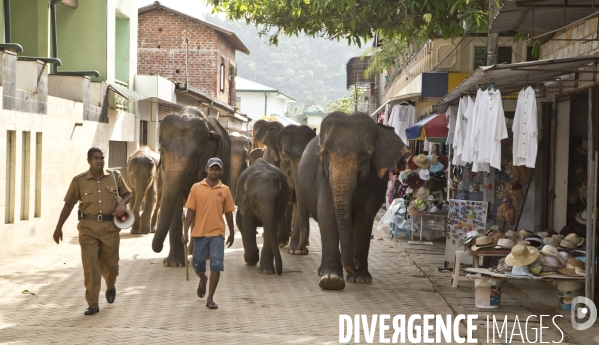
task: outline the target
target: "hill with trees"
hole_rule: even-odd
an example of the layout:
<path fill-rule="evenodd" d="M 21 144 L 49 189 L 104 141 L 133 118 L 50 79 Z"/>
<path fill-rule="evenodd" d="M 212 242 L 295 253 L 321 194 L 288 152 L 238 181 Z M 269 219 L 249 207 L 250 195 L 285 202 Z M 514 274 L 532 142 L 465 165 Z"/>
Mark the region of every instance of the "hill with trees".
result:
<path fill-rule="evenodd" d="M 313 38 L 303 35 L 295 37 L 280 37 L 277 46 L 269 44 L 268 37 L 259 37 L 260 29 L 241 21 L 230 21 L 221 19 L 215 16 L 207 15 L 204 19 L 209 22 L 223 27 L 236 33 L 252 53 L 248 55 L 236 53 L 236 60 L 238 68 L 238 76 L 279 90 L 298 100 L 301 104 L 296 111 L 317 103 L 325 108 L 327 103 L 334 101 L 348 95 L 346 87 L 346 63 L 351 57 L 359 56 L 365 47 L 361 49 L 355 45 L 348 45 L 347 41 L 339 41 L 322 38 Z"/>

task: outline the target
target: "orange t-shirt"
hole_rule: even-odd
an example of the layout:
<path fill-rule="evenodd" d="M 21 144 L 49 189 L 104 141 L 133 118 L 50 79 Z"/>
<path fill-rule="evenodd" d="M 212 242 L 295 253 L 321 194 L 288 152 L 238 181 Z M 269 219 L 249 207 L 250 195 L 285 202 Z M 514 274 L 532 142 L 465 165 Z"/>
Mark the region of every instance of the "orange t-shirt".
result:
<path fill-rule="evenodd" d="M 219 235 L 225 237 L 225 222 L 223 216 L 224 213 L 233 212 L 235 208 L 230 189 L 225 185 L 220 182 L 213 188 L 204 180 L 193 185 L 186 203 L 185 207 L 189 209 L 195 210 L 195 224 L 191 233 L 191 237 L 213 237 Z"/>

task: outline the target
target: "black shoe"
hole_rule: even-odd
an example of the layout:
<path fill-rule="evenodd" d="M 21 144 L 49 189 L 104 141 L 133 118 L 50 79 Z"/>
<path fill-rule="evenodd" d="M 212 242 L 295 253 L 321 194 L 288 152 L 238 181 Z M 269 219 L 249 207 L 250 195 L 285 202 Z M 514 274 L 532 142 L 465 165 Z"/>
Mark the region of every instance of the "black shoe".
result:
<path fill-rule="evenodd" d="M 93 315 L 97 313 L 99 313 L 99 308 L 89 307 L 84 313 L 84 315 Z"/>
<path fill-rule="evenodd" d="M 111 290 L 107 290 L 105 294 L 107 302 L 111 304 L 114 302 L 116 295 L 116 290 L 114 286 Z"/>

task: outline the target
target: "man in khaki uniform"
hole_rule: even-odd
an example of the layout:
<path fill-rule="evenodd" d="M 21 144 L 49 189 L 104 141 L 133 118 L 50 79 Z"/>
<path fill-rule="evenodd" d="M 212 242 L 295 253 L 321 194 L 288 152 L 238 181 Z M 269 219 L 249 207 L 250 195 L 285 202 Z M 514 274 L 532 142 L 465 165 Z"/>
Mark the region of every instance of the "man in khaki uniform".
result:
<path fill-rule="evenodd" d="M 57 244 L 62 240 L 62 226 L 70 214 L 75 204 L 79 202 L 79 220 L 78 228 L 84 274 L 85 294 L 89 307 L 84 314 L 93 315 L 99 312 L 98 302 L 102 275 L 107 285 L 106 298 L 108 303 L 113 303 L 116 295 L 115 283 L 118 272 L 119 250 L 120 239 L 119 230 L 113 223 L 113 217 L 120 217 L 125 211 L 126 204 L 131 200 L 131 192 L 118 171 L 115 171 L 116 184 L 110 172 L 104 169 L 104 156 L 102 150 L 93 146 L 88 152 L 88 162 L 91 168 L 86 172 L 75 176 L 72 181 L 64 199 L 65 203 L 60 216 L 53 238 Z M 117 189 L 122 198 L 121 202 L 117 202 Z"/>

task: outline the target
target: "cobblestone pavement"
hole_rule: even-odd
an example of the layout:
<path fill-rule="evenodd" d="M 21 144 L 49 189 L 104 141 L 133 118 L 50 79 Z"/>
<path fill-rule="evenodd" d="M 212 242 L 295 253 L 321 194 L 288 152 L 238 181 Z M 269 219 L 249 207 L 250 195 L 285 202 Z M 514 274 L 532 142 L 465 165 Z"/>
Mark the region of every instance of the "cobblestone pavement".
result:
<path fill-rule="evenodd" d="M 83 316 L 86 306 L 78 241 L 73 232 L 65 232 L 65 241 L 58 245 L 51 243 L 22 252 L 0 255 L 0 344 L 81 344 L 85 343 L 112 344 L 236 343 L 251 344 L 327 344 L 339 342 L 339 314 L 452 314 L 444 300 L 434 292 L 431 284 L 409 258 L 404 248 L 376 234 L 372 241 L 369 264 L 374 284 L 346 284 L 345 291 L 324 291 L 319 288 L 316 271 L 320 263 L 320 242 L 317 224 L 312 220 L 310 255 L 306 256 L 290 256 L 283 250 L 283 276 L 262 276 L 257 273 L 257 267 L 244 265 L 242 242 L 238 231 L 234 246 L 225 252 L 225 266 L 215 298 L 219 310 L 209 310 L 196 295 L 198 278 L 190 267 L 190 281 L 185 281 L 184 268 L 166 268 L 161 264 L 168 248 L 161 253 L 151 251 L 152 235 L 130 235 L 125 232 L 121 234 L 121 257 L 116 302 L 110 306 L 104 299 L 105 286 L 102 281 L 99 315 Z M 380 338 L 376 332 L 375 344 Z M 360 341 L 364 342 L 363 332 Z"/>

